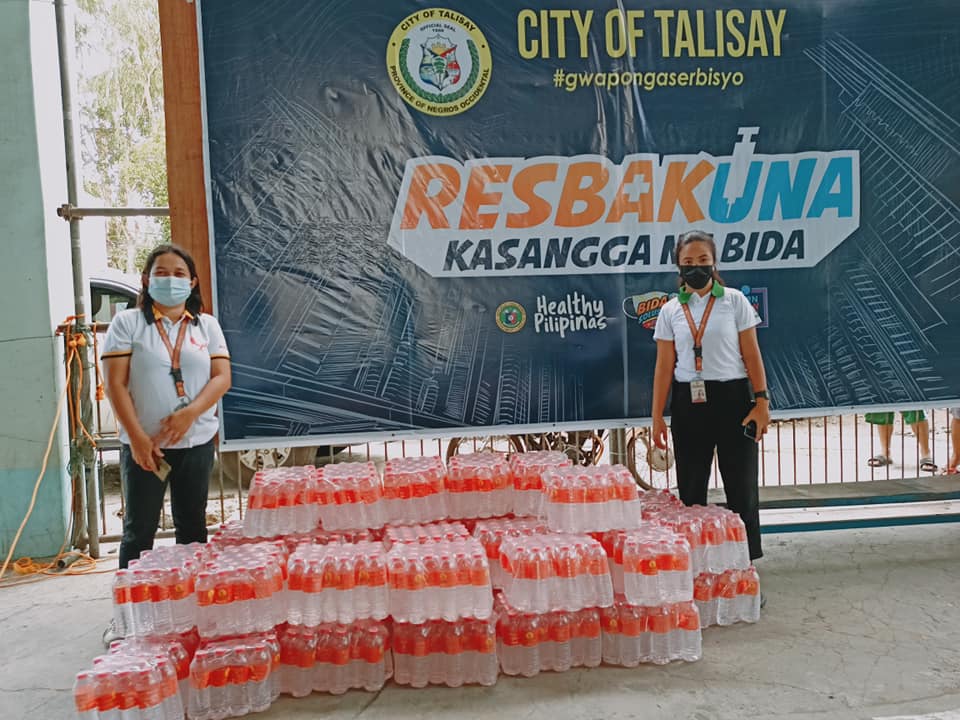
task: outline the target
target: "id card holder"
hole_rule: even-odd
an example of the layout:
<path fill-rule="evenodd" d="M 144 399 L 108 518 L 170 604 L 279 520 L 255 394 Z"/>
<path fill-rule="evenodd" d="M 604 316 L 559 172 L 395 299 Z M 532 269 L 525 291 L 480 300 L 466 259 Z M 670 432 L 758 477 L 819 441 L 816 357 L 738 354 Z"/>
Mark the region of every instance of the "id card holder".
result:
<path fill-rule="evenodd" d="M 691 397 L 692 404 L 702 404 L 707 402 L 707 395 L 705 383 L 703 379 L 698 377 L 690 383 Z"/>

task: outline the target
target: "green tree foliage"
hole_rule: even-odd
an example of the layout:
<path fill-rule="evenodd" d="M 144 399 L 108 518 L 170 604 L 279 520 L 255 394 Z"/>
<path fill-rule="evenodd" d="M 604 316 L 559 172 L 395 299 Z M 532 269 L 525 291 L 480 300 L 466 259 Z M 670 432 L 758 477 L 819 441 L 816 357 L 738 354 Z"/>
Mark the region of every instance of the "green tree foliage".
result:
<path fill-rule="evenodd" d="M 84 190 L 107 206 L 164 206 L 168 204 L 163 103 L 162 71 L 157 0 L 79 0 L 77 18 L 78 81 Z M 151 247 L 170 238 L 169 219 L 118 218 L 108 220 L 107 247 L 110 266 L 134 273 Z"/>

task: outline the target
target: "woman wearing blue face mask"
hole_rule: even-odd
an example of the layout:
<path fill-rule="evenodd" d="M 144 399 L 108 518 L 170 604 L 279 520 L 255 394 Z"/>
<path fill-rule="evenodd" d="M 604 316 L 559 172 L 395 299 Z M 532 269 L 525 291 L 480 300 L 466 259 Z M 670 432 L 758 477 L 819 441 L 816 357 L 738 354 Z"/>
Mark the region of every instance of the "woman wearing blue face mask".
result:
<path fill-rule="evenodd" d="M 102 348 L 107 394 L 120 424 L 121 468 L 125 499 L 124 526 L 118 561 L 122 569 L 153 545 L 166 489 L 170 485 L 172 513 L 177 543 L 206 542 L 206 497 L 214 460 L 214 437 L 218 428 L 215 406 L 231 385 L 229 356 L 222 330 L 214 317 L 202 312 L 202 302 L 194 260 L 183 249 L 165 244 L 152 251 L 145 264 L 138 307 L 121 312 L 112 320 Z M 105 642 L 121 635 L 111 626 L 104 635 Z"/>

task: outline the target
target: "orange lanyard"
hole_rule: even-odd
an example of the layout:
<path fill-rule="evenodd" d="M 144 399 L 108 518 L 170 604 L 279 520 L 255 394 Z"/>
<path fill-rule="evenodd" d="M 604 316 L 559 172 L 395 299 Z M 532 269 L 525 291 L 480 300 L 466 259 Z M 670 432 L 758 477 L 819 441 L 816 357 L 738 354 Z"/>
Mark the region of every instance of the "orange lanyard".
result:
<path fill-rule="evenodd" d="M 706 326 L 714 305 L 716 297 L 711 295 L 704 312 L 699 328 L 695 325 L 692 314 L 688 303 L 683 303 L 682 305 L 685 315 L 694 343 L 693 349 L 694 353 L 696 371 L 699 376 L 702 372 L 703 363 L 702 342 Z"/>
<path fill-rule="evenodd" d="M 169 354 L 171 362 L 171 375 L 173 378 L 178 398 L 182 399 L 186 398 L 186 395 L 180 361 L 181 353 L 189 323 L 186 314 L 181 317 L 179 329 L 175 345 L 171 344 L 169 337 L 163 325 L 162 317 L 155 317 L 155 325 L 160 336 Z"/>

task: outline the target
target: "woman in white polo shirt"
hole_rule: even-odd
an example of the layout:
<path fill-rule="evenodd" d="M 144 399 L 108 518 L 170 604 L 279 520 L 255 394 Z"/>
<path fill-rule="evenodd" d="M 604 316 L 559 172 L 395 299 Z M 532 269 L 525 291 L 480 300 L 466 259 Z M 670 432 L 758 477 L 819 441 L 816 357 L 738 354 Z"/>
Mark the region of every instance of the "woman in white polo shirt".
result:
<path fill-rule="evenodd" d="M 138 307 L 120 312 L 111 322 L 103 347 L 106 390 L 120 424 L 121 468 L 125 497 L 124 526 L 119 558 L 121 569 L 153 545 L 166 489 L 170 485 L 172 511 L 177 543 L 206 542 L 206 496 L 214 459 L 214 437 L 218 428 L 215 405 L 231 386 L 229 356 L 221 328 L 213 316 L 202 313 L 202 303 L 195 263 L 186 251 L 170 244 L 155 248 L 145 263 Z"/>
<path fill-rule="evenodd" d="M 770 420 L 764 368 L 755 327 L 762 321 L 741 291 L 725 287 L 716 270 L 716 248 L 712 235 L 694 230 L 681 236 L 677 245 L 677 259 L 681 280 L 680 293 L 662 308 L 656 324 L 657 357 L 653 388 L 653 434 L 656 445 L 666 448 L 667 432 L 664 414 L 667 398 L 671 394 L 670 416 L 680 498 L 687 505 L 705 505 L 712 462 L 715 450 L 729 508 L 741 515 L 746 526 L 751 559 L 762 557 L 759 518 L 757 443 L 766 431 Z"/>

